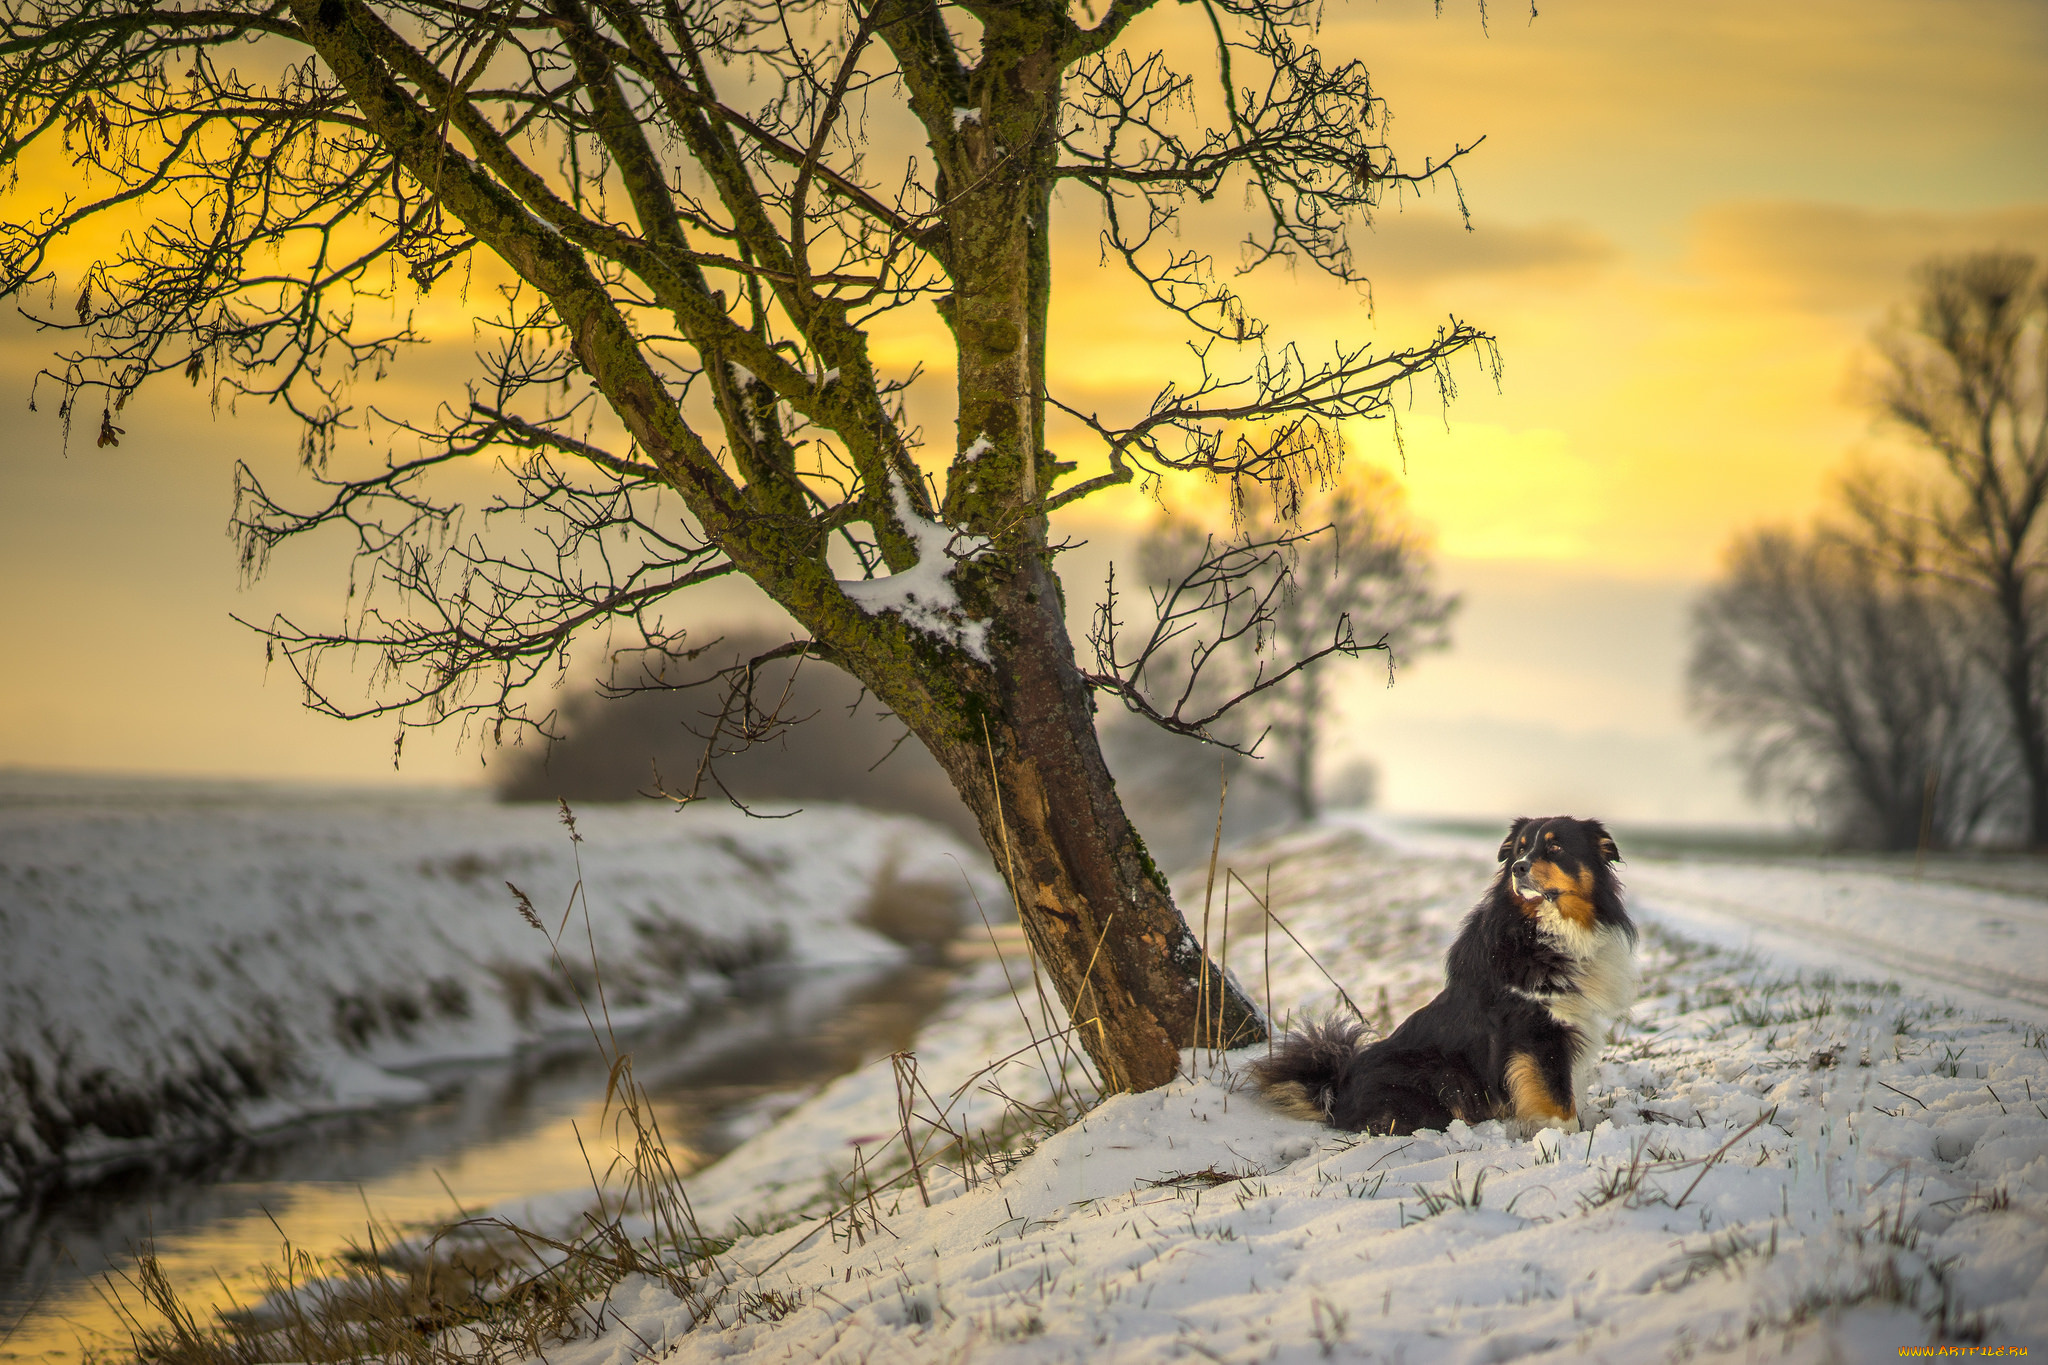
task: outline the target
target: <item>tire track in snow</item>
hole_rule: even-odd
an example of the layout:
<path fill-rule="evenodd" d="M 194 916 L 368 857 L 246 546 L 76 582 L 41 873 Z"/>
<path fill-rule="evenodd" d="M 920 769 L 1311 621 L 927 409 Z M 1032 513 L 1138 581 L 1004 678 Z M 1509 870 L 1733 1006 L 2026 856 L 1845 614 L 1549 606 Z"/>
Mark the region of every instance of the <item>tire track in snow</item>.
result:
<path fill-rule="evenodd" d="M 1629 879 L 1631 908 L 1680 932 L 1730 941 L 1729 929 L 1766 934 L 1768 941 L 1743 943 L 1802 967 L 1852 971 L 1858 959 L 1880 969 L 1879 976 L 1999 1007 L 2026 1006 L 2031 1014 L 2048 1019 L 2048 974 L 2041 970 L 2048 943 L 2048 917 L 2039 906 L 2009 894 L 1853 872 L 1833 873 L 1764 864 L 1649 864 L 1632 870 Z M 1696 883 L 1704 877 L 1727 882 L 1727 889 L 1705 890 Z"/>

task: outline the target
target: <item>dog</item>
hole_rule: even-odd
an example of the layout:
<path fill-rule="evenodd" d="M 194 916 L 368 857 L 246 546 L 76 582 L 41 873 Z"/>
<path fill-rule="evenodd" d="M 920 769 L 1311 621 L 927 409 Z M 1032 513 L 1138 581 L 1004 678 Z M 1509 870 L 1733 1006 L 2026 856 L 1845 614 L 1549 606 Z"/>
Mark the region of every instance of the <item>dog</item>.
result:
<path fill-rule="evenodd" d="M 1515 1120 L 1527 1131 L 1548 1127 L 1577 1132 L 1591 1070 L 1611 1028 L 1628 1010 L 1636 997 L 1635 928 L 1625 909 L 1614 865 L 1621 853 L 1601 822 L 1564 817 L 1516 819 L 1499 849 L 1500 869 L 1447 953 L 1445 989 L 1382 1040 L 1366 1043 L 1361 1025 L 1335 1019 L 1288 1035 L 1267 1058 L 1252 1064 L 1252 1078 L 1269 1103 L 1292 1116 L 1375 1135 L 1444 1129 L 1452 1121 Z"/>

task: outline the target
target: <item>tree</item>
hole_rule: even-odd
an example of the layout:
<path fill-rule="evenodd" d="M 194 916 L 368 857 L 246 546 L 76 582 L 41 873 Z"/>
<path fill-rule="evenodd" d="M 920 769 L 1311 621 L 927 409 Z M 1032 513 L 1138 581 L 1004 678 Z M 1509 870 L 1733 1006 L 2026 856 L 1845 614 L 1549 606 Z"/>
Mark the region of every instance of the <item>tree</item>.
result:
<path fill-rule="evenodd" d="M 1278 792 L 1250 780 L 1245 770 L 1259 763 L 1232 748 L 1170 731 L 1126 710 L 1106 708 L 1098 723 L 1104 755 L 1122 799 L 1155 861 L 1168 871 L 1204 870 L 1215 840 L 1227 846 L 1243 843 L 1292 820 L 1292 810 Z M 1227 800 L 1218 805 L 1226 782 Z"/>
<path fill-rule="evenodd" d="M 1688 682 L 1693 705 L 1711 724 L 1732 731 L 1754 787 L 1810 798 L 1841 842 L 1893 850 L 1964 843 L 1998 817 L 2012 786 L 2011 749 L 1995 716 L 1988 676 L 1973 662 L 1971 603 L 1936 581 L 1897 571 L 1872 546 L 1823 527 L 1805 535 L 1769 529 L 1742 536 L 1731 546 L 1722 578 L 1696 605 Z"/>
<path fill-rule="evenodd" d="M 1314 820 L 1322 808 L 1317 761 L 1323 747 L 1328 700 L 1323 669 L 1288 665 L 1324 653 L 1383 652 L 1391 681 L 1395 667 L 1423 651 L 1444 647 L 1457 599 L 1434 592 L 1426 550 L 1405 518 L 1399 488 L 1384 471 L 1367 466 L 1348 479 L 1276 508 L 1276 518 L 1314 528 L 1305 535 L 1285 537 L 1245 565 L 1224 615 L 1230 629 L 1204 634 L 1182 615 L 1192 583 L 1202 583 L 1219 556 L 1218 536 L 1191 522 L 1162 518 L 1144 538 L 1138 558 L 1157 601 L 1162 628 L 1155 630 L 1129 672 L 1151 672 L 1149 692 L 1183 691 L 1212 700 L 1243 697 L 1225 734 L 1248 752 L 1264 748 L 1271 762 L 1251 765 L 1251 777 L 1283 794 L 1296 820 Z M 1114 613 L 1100 615 L 1098 642 L 1108 645 Z M 1243 555 L 1243 543 L 1225 538 L 1220 555 Z"/>
<path fill-rule="evenodd" d="M 1450 176 L 1468 147 L 1404 172 L 1382 140 L 1386 114 L 1360 62 L 1328 62 L 1311 42 L 1318 9 L 1304 0 L 1203 0 L 1216 83 L 1203 88 L 1139 39 L 1154 0 L 1115 0 L 1102 11 L 1039 0 L 496 0 L 13 0 L 0 33 L 1 153 L 54 200 L 0 227 L 0 287 L 73 338 L 47 371 L 66 422 L 98 401 L 100 441 L 119 442 L 122 407 L 166 371 L 296 413 L 317 494 L 302 508 L 241 471 L 236 519 L 252 573 L 280 543 L 332 526 L 361 547 L 353 614 L 330 628 L 276 618 L 265 629 L 319 708 L 337 715 L 540 724 L 521 692 L 580 638 L 686 654 L 674 600 L 696 584 L 743 573 L 792 616 L 803 634 L 774 651 L 841 667 L 898 715 L 948 773 L 1015 891 L 1030 939 L 1109 1087 L 1147 1088 L 1168 1080 L 1191 1040 L 1262 1036 L 1255 1006 L 1208 965 L 1115 798 L 1066 626 L 1048 516 L 1103 488 L 1180 469 L 1257 484 L 1337 459 L 1340 422 L 1384 415 L 1418 378 L 1448 398 L 1456 355 L 1492 356 L 1488 337 L 1455 319 L 1403 351 L 1340 344 L 1317 357 L 1267 330 L 1205 252 L 1169 242 L 1184 206 L 1242 186 L 1257 214 L 1242 264 L 1301 263 L 1361 284 L 1346 236 L 1390 190 Z M 1194 331 L 1189 372 L 1128 418 L 1078 411 L 1045 385 L 1056 188 L 1103 210 L 1105 246 Z M 383 374 L 426 335 L 413 306 L 432 288 L 498 301 L 477 313 L 477 372 L 464 394 L 426 412 L 358 407 L 352 380 Z M 920 467 L 903 374 L 875 363 L 870 334 L 903 309 L 934 307 L 952 337 L 954 429 L 942 481 Z M 1045 447 L 1047 410 L 1066 412 L 1099 446 L 1087 476 Z M 367 652 L 378 669 L 367 697 L 322 670 Z M 495 459 L 509 482 L 486 498 L 449 470 Z M 338 438 L 359 428 L 384 448 L 357 470 Z M 95 220 L 103 246 L 74 272 L 63 255 Z M 745 694 L 741 735 L 776 724 Z"/>
<path fill-rule="evenodd" d="M 1849 504 L 1871 540 L 1901 571 L 1953 586 L 1975 600 L 1988 627 L 1975 643 L 1999 682 L 1999 695 L 2027 793 L 2026 840 L 2035 847 L 2048 846 L 2048 602 L 2041 582 L 2048 555 L 2048 275 L 2030 255 L 1990 252 L 1927 262 L 1918 272 L 1920 292 L 1910 316 L 1879 335 L 1882 365 L 1874 396 L 1880 412 L 1928 455 L 1925 477 L 1886 480 L 1868 473 L 1848 485 Z"/>
<path fill-rule="evenodd" d="M 502 752 L 493 762 L 494 786 L 501 799 L 515 801 L 618 801 L 696 787 L 701 766 L 707 786 L 743 806 L 841 801 L 924 817 L 973 842 L 980 833 L 948 779 L 899 721 L 845 673 L 822 664 L 793 658 L 762 665 L 752 684 L 788 722 L 779 733 L 749 741 L 721 721 L 730 689 L 721 686 L 726 670 L 772 651 L 783 642 L 764 630 L 730 633 L 691 667 L 664 679 L 673 685 L 609 696 L 600 688 L 578 692 L 562 707 L 557 723 L 561 738 Z"/>

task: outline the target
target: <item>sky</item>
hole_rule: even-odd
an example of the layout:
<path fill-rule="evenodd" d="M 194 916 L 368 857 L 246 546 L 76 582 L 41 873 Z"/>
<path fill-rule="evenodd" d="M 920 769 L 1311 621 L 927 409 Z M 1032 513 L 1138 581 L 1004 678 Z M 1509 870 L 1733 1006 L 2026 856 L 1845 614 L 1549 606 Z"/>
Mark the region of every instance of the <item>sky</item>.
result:
<path fill-rule="evenodd" d="M 1329 753 L 1379 762 L 1384 804 L 1397 812 L 1488 813 L 1545 808 L 1640 822 L 1759 822 L 1799 814 L 1752 798 L 1683 703 L 1687 612 L 1732 536 L 1761 523 L 1806 521 L 1848 458 L 1908 458 L 1873 422 L 1862 398 L 1871 330 L 1910 295 L 1912 266 L 1930 254 L 2004 246 L 2048 253 L 2048 10 L 2039 0 L 1821 0 L 1797 6 L 1737 0 L 1706 7 L 1612 0 L 1479 10 L 1458 0 L 1331 3 L 1319 41 L 1327 53 L 1364 58 L 1393 115 L 1390 139 L 1408 165 L 1485 137 L 1460 166 L 1469 233 L 1448 191 L 1388 202 L 1358 244 L 1371 298 L 1302 273 L 1253 276 L 1246 289 L 1282 334 L 1319 348 L 1333 341 L 1411 345 L 1453 314 L 1498 338 L 1500 382 L 1467 365 L 1448 410 L 1421 393 L 1400 413 L 1400 449 L 1387 422 L 1352 432 L 1353 458 L 1388 464 L 1435 545 L 1440 582 L 1463 595 L 1453 648 L 1404 668 L 1393 688 L 1369 665 L 1341 675 Z M 334 620 L 346 585 L 341 546 L 288 547 L 259 582 L 242 583 L 225 529 L 235 457 L 288 480 L 293 433 L 274 411 L 211 412 L 203 392 L 165 384 L 129 407 L 122 445 L 104 449 L 24 406 L 42 341 L 13 320 L 0 324 L 0 395 L 17 402 L 0 453 L 0 765 L 349 780 L 481 781 L 488 753 L 454 735 L 412 736 L 396 773 L 388 722 L 339 723 L 301 710 L 295 682 L 232 617 Z M 1071 403 L 1109 413 L 1139 411 L 1181 354 L 1171 324 L 1100 260 L 1094 206 L 1071 192 L 1058 203 L 1051 383 Z M 1158 505 L 1121 493 L 1063 514 L 1060 532 L 1087 543 L 1065 561 L 1070 600 L 1085 600 Z M 884 366 L 930 358 L 937 321 L 911 319 L 876 342 Z M 1162 6 L 1143 33 L 1174 52 L 1193 51 L 1188 9 Z M 1190 240 L 1229 247 L 1237 208 L 1221 204 L 1186 226 Z M 698 608 L 708 629 L 753 610 L 747 592 L 719 590 Z M 1204 490 L 1169 486 L 1166 507 L 1196 516 Z M 439 371 L 427 363 L 389 381 L 421 390 Z"/>

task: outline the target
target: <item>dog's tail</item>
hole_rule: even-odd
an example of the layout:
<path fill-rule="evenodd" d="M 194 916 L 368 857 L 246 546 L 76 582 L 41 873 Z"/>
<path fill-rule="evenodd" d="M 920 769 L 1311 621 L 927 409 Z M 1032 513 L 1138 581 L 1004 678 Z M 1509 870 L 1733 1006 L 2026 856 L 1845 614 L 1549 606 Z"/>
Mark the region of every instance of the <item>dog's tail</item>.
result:
<path fill-rule="evenodd" d="M 1336 1086 L 1346 1066 L 1366 1044 L 1366 1029 L 1356 1021 L 1334 1018 L 1285 1035 L 1268 1058 L 1254 1061 L 1248 1069 L 1265 1100 L 1289 1116 L 1316 1122 L 1328 1122 Z"/>

